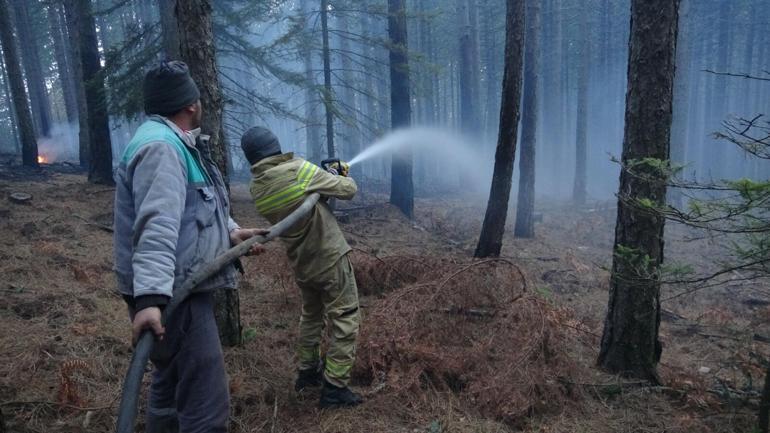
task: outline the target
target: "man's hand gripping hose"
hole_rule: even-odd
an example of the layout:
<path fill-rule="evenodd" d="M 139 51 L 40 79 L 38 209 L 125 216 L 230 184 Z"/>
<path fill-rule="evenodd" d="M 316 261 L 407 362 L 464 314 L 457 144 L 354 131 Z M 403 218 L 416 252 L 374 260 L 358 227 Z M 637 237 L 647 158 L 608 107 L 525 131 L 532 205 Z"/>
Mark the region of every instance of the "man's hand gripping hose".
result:
<path fill-rule="evenodd" d="M 268 229 L 268 234 L 254 236 L 235 246 L 216 258 L 194 274 L 175 290 L 172 298 L 163 313 L 163 324 L 172 315 L 174 311 L 190 294 L 194 293 L 194 288 L 227 265 L 244 255 L 248 254 L 254 245 L 263 244 L 278 237 L 295 224 L 299 219 L 308 214 L 320 198 L 319 194 L 313 193 L 306 197 L 303 203 L 288 216 Z M 145 330 L 138 339 L 126 376 L 123 386 L 116 429 L 117 433 L 132 433 L 134 429 L 142 380 L 150 353 L 155 342 L 152 330 Z"/>

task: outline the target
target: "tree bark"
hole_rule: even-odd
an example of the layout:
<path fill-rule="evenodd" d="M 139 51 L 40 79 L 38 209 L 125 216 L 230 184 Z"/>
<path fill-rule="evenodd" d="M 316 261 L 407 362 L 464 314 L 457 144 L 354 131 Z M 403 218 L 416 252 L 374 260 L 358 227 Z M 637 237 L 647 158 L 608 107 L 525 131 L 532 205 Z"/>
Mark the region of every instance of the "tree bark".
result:
<path fill-rule="evenodd" d="M 505 64 L 502 90 L 499 133 L 493 175 L 488 203 L 480 237 L 474 256 L 478 258 L 500 255 L 507 216 L 518 131 L 522 82 L 523 45 L 524 29 L 524 0 L 507 0 L 506 24 Z"/>
<path fill-rule="evenodd" d="M 522 124 L 520 158 L 520 171 L 516 219 L 513 236 L 523 238 L 530 238 L 534 237 L 535 154 L 536 156 L 537 117 L 539 108 L 538 95 L 538 88 L 540 20 L 541 0 L 527 0 L 525 50 L 522 113 Z"/>
<path fill-rule="evenodd" d="M 20 136 L 18 129 L 18 121 L 15 110 L 11 90 L 7 73 L 8 72 L 2 55 L 0 55 L 0 66 L 2 66 L 3 72 L 4 95 L 10 124 L 12 139 L 16 153 L 21 155 L 22 151 Z"/>
<path fill-rule="evenodd" d="M 343 33 L 338 35 L 340 64 L 342 69 L 341 98 L 340 109 L 346 113 L 342 127 L 342 156 L 347 159 L 351 159 L 358 154 L 360 150 L 356 136 L 356 130 L 358 123 L 358 116 L 359 114 L 356 102 L 356 95 L 354 91 L 355 81 L 353 75 L 353 67 L 350 58 L 350 45 L 347 35 Z M 342 13 L 337 17 L 338 27 L 351 32 L 346 14 Z M 354 173 L 358 173 L 359 167 L 353 166 Z"/>
<path fill-rule="evenodd" d="M 74 8 L 70 10 L 77 18 L 78 25 L 77 29 L 81 71 L 85 90 L 85 103 L 87 111 L 87 131 L 89 142 L 89 167 L 88 180 L 93 183 L 109 185 L 114 183 L 112 172 L 112 152 L 106 94 L 99 50 L 95 21 L 92 11 L 92 5 L 90 0 L 72 0 Z"/>
<path fill-rule="evenodd" d="M 73 60 L 71 63 L 74 76 L 75 88 L 78 113 L 79 139 L 79 161 L 81 168 L 88 169 L 90 162 L 90 145 L 88 111 L 86 93 L 86 88 L 81 57 L 80 36 L 81 18 L 77 11 L 77 0 L 65 0 L 64 4 L 64 8 L 70 41 L 70 56 Z"/>
<path fill-rule="evenodd" d="M 327 158 L 333 158 L 336 154 L 336 150 L 334 140 L 334 95 L 331 83 L 331 72 L 329 39 L 328 28 L 328 14 L 329 4 L 328 0 L 321 0 L 321 11 L 320 11 L 322 30 L 322 53 L 324 72 L 324 87 L 323 98 L 325 107 L 326 129 L 327 153 Z"/>
<path fill-rule="evenodd" d="M 658 335 L 660 320 L 660 267 L 663 260 L 665 218 L 651 207 L 663 207 L 666 203 L 666 171 L 664 167 L 669 161 L 669 151 L 678 18 L 678 0 L 632 0 L 625 124 L 615 240 L 608 308 L 598 361 L 599 366 L 612 373 L 659 383 L 656 367 L 662 350 Z"/>
<path fill-rule="evenodd" d="M 201 128 L 202 133 L 210 136 L 208 144 L 211 157 L 224 177 L 227 178 L 227 150 L 222 133 L 222 121 L 223 99 L 218 78 L 212 24 L 212 8 L 210 0 L 176 0 L 175 10 L 181 60 L 188 64 L 192 78 L 198 86 L 201 93 L 200 101 L 203 108 Z M 216 303 L 215 312 L 221 340 L 223 345 L 232 346 L 239 344 L 241 340 L 241 329 L 238 290 L 219 290 L 214 295 Z"/>
<path fill-rule="evenodd" d="M 388 32 L 390 40 L 389 47 L 391 98 L 391 122 L 393 129 L 401 128 L 409 126 L 411 119 L 410 83 L 408 58 L 406 10 L 405 0 L 388 0 Z M 391 173 L 391 186 L 390 203 L 397 207 L 409 218 L 413 218 L 414 198 L 414 190 L 412 174 L 412 149 L 405 148 L 393 154 Z"/>
<path fill-rule="evenodd" d="M 36 137 L 28 100 L 24 84 L 24 80 L 20 64 L 18 49 L 13 33 L 13 29 L 8 0 L 0 0 L 0 43 L 8 78 L 11 96 L 18 123 L 19 137 L 22 144 L 22 164 L 33 168 L 38 166 L 38 153 Z"/>
<path fill-rule="evenodd" d="M 67 121 L 71 125 L 76 123 L 78 119 L 78 113 L 76 91 L 72 71 L 71 59 L 68 57 L 70 50 L 68 49 L 67 28 L 66 24 L 62 18 L 61 9 L 61 5 L 56 3 L 51 3 L 48 7 L 48 13 L 49 27 L 53 40 L 55 58 L 57 66 L 57 70 L 62 91 L 62 97 L 64 104 Z"/>
<path fill-rule="evenodd" d="M 21 58 L 25 73 L 30 102 L 33 113 L 33 119 L 36 123 L 37 131 L 44 137 L 49 137 L 51 128 L 51 111 L 50 102 L 45 85 L 45 78 L 43 74 L 37 43 L 32 33 L 33 26 L 31 21 L 29 8 L 30 4 L 29 0 L 14 0 L 13 5 L 16 21 L 16 31 L 21 52 Z"/>
<path fill-rule="evenodd" d="M 312 23 L 310 2 L 313 0 L 303 0 L 301 5 L 305 26 L 303 33 L 303 43 L 301 49 L 301 53 L 304 65 L 306 85 L 305 91 L 306 143 L 306 150 L 308 159 L 317 164 L 321 162 L 321 143 L 322 139 L 320 127 L 318 91 L 316 85 L 317 85 L 313 68 L 313 28 Z"/>
<path fill-rule="evenodd" d="M 459 42 L 460 58 L 459 76 L 460 96 L 460 121 L 461 129 L 464 133 L 471 134 L 478 134 L 479 124 L 478 116 L 477 95 L 478 84 L 476 81 L 478 73 L 475 69 L 478 65 L 474 61 L 474 42 L 469 9 L 468 6 L 468 0 L 458 0 L 457 8 L 458 20 L 458 25 L 460 32 Z"/>
<path fill-rule="evenodd" d="M 723 72 L 728 70 L 729 57 L 732 52 L 730 34 L 732 2 L 720 2 L 718 17 L 718 35 L 716 47 L 716 63 L 713 67 L 716 71 Z M 727 87 L 729 78 L 724 76 L 712 76 L 712 88 L 710 92 L 713 97 L 709 109 L 709 120 L 711 124 L 707 125 L 709 134 L 720 129 L 728 110 L 730 95 L 727 91 Z M 714 179 L 721 179 L 728 176 L 727 167 L 727 144 L 723 141 L 714 139 L 704 145 L 707 153 L 710 157 L 709 167 Z"/>
<path fill-rule="evenodd" d="M 177 23 L 175 8 L 176 4 L 176 0 L 158 0 L 159 13 L 160 19 L 162 39 L 162 47 L 165 60 L 181 60 L 179 32 L 178 31 L 179 27 Z"/>
<path fill-rule="evenodd" d="M 588 21 L 588 12 L 587 8 L 581 8 L 581 25 L 582 41 L 580 42 L 579 67 L 577 86 L 576 144 L 576 154 L 575 175 L 573 189 L 573 202 L 577 205 L 585 205 L 587 194 L 587 139 L 588 117 L 588 93 L 591 50 L 591 32 Z"/>
<path fill-rule="evenodd" d="M 690 68 L 690 38 L 692 33 L 691 29 L 690 4 L 692 0 L 680 0 L 680 18 L 679 22 L 683 24 L 678 34 L 676 61 L 677 72 L 674 84 L 674 91 L 672 133 L 670 147 L 672 164 L 683 167 L 685 163 L 688 127 L 688 116 L 690 100 L 688 98 L 690 94 L 690 78 L 687 73 Z M 679 208 L 682 204 L 682 191 L 674 187 L 669 193 L 669 203 Z"/>
<path fill-rule="evenodd" d="M 484 45 L 483 50 L 484 56 L 485 70 L 486 98 L 484 106 L 484 118 L 483 125 L 484 137 L 491 141 L 491 133 L 498 128 L 497 122 L 499 119 L 499 104 L 500 100 L 497 94 L 499 88 L 498 73 L 498 60 L 499 56 L 497 40 L 497 32 L 491 27 L 497 12 L 492 8 L 491 0 L 485 0 L 485 4 L 483 10 L 482 27 L 488 30 L 484 32 Z"/>

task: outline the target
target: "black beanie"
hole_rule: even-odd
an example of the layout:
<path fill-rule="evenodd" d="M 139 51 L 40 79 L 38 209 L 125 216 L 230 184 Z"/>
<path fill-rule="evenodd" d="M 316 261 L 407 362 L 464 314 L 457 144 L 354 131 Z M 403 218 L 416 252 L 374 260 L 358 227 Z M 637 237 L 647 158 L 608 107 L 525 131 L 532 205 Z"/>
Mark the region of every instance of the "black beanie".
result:
<path fill-rule="evenodd" d="M 167 116 L 175 114 L 184 108 L 193 104 L 200 98 L 200 92 L 189 72 L 188 66 L 184 62 L 178 61 L 162 62 L 159 66 L 148 71 L 145 77 L 143 89 L 144 95 L 144 107 L 146 114 L 158 114 Z"/>
<path fill-rule="evenodd" d="M 253 127 L 244 134 L 241 139 L 241 146 L 247 160 L 252 165 L 267 157 L 282 153 L 278 138 L 268 129 L 261 127 Z"/>

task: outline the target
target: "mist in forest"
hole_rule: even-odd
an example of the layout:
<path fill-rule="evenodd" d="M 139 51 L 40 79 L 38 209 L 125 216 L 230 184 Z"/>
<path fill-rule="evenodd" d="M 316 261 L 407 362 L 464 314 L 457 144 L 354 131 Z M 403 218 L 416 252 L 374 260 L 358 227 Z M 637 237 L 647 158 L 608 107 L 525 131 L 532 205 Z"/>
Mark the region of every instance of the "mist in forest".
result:
<path fill-rule="evenodd" d="M 403 132 L 391 132 L 387 1 L 329 1 L 324 29 L 319 0 L 262 2 L 212 1 L 219 83 L 224 97 L 223 129 L 233 179 L 248 177 L 248 168 L 238 146 L 240 135 L 251 126 L 265 125 L 276 133 L 285 149 L 317 163 L 329 155 L 328 135 L 332 135 L 334 155 L 349 161 L 374 144 L 405 137 Z M 412 137 L 407 140 L 413 155 L 413 175 L 416 195 L 441 194 L 451 190 L 486 197 L 497 143 L 505 41 L 504 0 L 416 0 L 407 2 L 407 25 Z M 541 2 L 537 27 L 530 32 L 537 37 L 535 128 L 536 170 L 535 191 L 540 200 L 570 200 L 576 178 L 578 141 L 585 136 L 586 191 L 589 199 L 608 200 L 616 193 L 620 168 L 612 159 L 619 157 L 623 140 L 630 2 L 626 0 L 550 0 Z M 671 141 L 672 157 L 683 166 L 682 177 L 701 180 L 763 176 L 762 166 L 735 146 L 712 137 L 730 119 L 755 117 L 768 111 L 767 85 L 727 74 L 762 76 L 770 67 L 767 54 L 770 11 L 757 0 L 687 0 L 680 7 L 674 122 Z M 64 4 L 36 1 L 10 14 L 17 26 L 33 29 L 39 38 L 20 31 L 17 36 L 27 83 L 42 82 L 42 94 L 30 93 L 30 105 L 41 155 L 52 161 L 78 161 L 76 75 L 72 42 Z M 142 119 L 140 83 L 144 72 L 165 57 L 162 12 L 167 1 L 133 0 L 101 0 L 95 3 L 95 25 L 104 72 L 114 164 Z M 19 148 L 5 65 L 0 80 L 0 127 L 9 132 L 0 137 L 0 153 L 16 154 Z M 388 184 L 391 153 L 384 152 L 363 162 L 355 173 L 364 182 Z M 517 158 L 512 191 L 516 191 L 519 167 Z"/>
<path fill-rule="evenodd" d="M 49 137 L 39 137 L 37 142 L 40 161 L 44 163 L 50 163 L 66 161 L 72 162 L 78 160 L 79 144 L 79 126 L 75 124 L 61 123 L 57 122 L 52 125 Z"/>

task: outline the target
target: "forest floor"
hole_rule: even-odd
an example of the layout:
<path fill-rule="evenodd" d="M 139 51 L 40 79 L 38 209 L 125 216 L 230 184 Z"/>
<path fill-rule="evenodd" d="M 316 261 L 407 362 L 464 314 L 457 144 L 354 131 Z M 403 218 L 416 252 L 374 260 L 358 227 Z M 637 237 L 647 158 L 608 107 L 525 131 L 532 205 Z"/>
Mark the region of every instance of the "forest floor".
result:
<path fill-rule="evenodd" d="M 690 287 L 666 286 L 663 290 L 661 386 L 646 387 L 599 372 L 595 364 L 607 301 L 615 212 L 613 202 L 597 203 L 578 209 L 557 205 L 540 206 L 535 240 L 505 239 L 502 261 L 480 262 L 470 259 L 480 229 L 485 199 L 464 197 L 416 199 L 416 220 L 410 222 L 384 203 L 384 196 L 364 193 L 348 206 L 357 207 L 341 224 L 353 249 L 364 319 L 354 386 L 366 396 L 366 403 L 354 409 L 318 411 L 317 392 L 298 396 L 293 390 L 293 351 L 300 300 L 280 243 L 269 244 L 267 254 L 245 260 L 246 275 L 240 289 L 244 345 L 225 349 L 232 399 L 232 432 L 752 432 L 768 354 L 770 303 L 767 287 L 729 275 L 727 283 L 668 300 Z M 114 290 L 111 232 L 113 188 L 87 184 L 82 174 L 49 167 L 35 173 L 0 165 L 0 409 L 10 432 L 112 432 L 120 387 L 131 352 L 126 308 Z M 695 233 L 672 225 L 667 236 L 668 259 L 689 263 L 706 274 L 720 255 L 718 246 L 708 239 L 688 240 Z M 245 226 L 267 226 L 253 211 L 245 184 L 232 187 L 235 219 Z M 34 196 L 29 204 L 16 204 L 7 199 L 12 192 L 25 192 Z M 486 299 L 459 309 L 456 303 L 480 294 Z M 438 335 L 448 328 L 453 335 Z"/>

